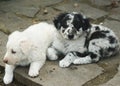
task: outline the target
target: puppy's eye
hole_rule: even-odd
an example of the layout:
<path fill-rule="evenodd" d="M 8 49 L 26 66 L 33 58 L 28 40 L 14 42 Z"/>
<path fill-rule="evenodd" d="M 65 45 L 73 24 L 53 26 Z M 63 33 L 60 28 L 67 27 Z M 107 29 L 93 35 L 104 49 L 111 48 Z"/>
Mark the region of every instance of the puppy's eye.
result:
<path fill-rule="evenodd" d="M 65 30 L 63 28 L 62 32 L 63 34 Z"/>
<path fill-rule="evenodd" d="M 12 49 L 11 52 L 13 54 L 15 54 L 17 52 Z"/>

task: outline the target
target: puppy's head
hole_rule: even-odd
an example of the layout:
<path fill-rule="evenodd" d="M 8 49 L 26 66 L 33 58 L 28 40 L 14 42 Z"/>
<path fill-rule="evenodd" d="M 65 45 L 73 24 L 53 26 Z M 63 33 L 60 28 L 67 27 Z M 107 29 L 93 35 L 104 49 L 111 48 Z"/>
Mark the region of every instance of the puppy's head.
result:
<path fill-rule="evenodd" d="M 54 20 L 55 21 L 53 21 L 55 26 L 62 36 L 63 38 L 68 39 L 70 40 L 79 38 L 83 33 L 83 32 L 88 30 L 91 26 L 89 22 L 88 18 L 87 18 L 81 14 L 80 14 L 76 12 L 71 12 L 73 13 L 63 13 L 57 16 Z"/>
<path fill-rule="evenodd" d="M 5 64 L 6 63 L 12 65 L 13 65 L 17 64 L 21 62 L 27 58 L 27 54 L 28 54 L 31 47 L 31 44 L 26 38 L 22 37 L 21 32 L 16 31 L 14 32 L 9 36 L 8 41 L 6 46 L 7 50 L 3 60 Z"/>

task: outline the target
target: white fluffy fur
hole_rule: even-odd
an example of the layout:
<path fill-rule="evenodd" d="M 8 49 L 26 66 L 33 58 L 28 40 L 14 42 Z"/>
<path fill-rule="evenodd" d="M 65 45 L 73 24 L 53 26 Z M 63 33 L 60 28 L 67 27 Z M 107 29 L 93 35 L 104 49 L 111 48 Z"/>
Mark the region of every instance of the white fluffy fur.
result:
<path fill-rule="evenodd" d="M 44 22 L 41 22 L 43 23 L 36 24 L 29 27 L 24 31 L 22 32 L 16 31 L 11 34 L 8 39 L 7 46 L 6 44 L 7 50 L 7 51 L 5 55 L 3 60 L 6 61 L 6 60 L 8 61 L 6 65 L 5 66 L 5 75 L 3 79 L 4 83 L 7 84 L 11 83 L 13 79 L 13 74 L 14 76 L 13 72 L 16 66 L 19 65 L 24 66 L 30 64 L 30 66 L 29 70 L 28 75 L 32 77 L 38 76 L 39 72 L 39 71 L 44 64 L 45 64 L 46 58 L 46 51 L 48 47 L 51 43 L 53 39 L 55 30 L 56 30 L 53 25 L 48 24 Z"/>

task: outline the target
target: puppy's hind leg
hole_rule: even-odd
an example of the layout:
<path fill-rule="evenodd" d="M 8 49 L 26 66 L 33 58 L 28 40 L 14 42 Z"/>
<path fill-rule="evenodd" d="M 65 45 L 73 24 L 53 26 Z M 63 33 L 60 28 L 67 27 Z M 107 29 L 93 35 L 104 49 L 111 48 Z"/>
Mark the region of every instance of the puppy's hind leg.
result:
<path fill-rule="evenodd" d="M 5 67 L 5 74 L 3 80 L 5 84 L 8 84 L 12 82 L 13 80 L 13 75 L 14 77 L 13 73 L 16 66 L 12 65 L 10 65 L 6 64 Z"/>
<path fill-rule="evenodd" d="M 90 54 L 84 57 L 80 57 L 74 60 L 73 64 L 86 64 L 99 61 L 100 57 L 95 54 L 91 53 Z M 94 58 L 95 58 L 95 59 L 94 60 Z"/>
<path fill-rule="evenodd" d="M 87 57 L 81 57 L 74 60 L 73 64 L 87 64 L 92 62 L 92 60 L 90 56 L 85 56 Z"/>
<path fill-rule="evenodd" d="M 88 48 L 88 51 L 84 53 L 81 53 L 77 52 L 76 55 L 80 58 L 75 59 L 73 63 L 76 64 L 86 64 L 94 62 L 98 62 L 101 56 L 100 55 L 100 50 L 101 48 L 99 46 L 93 45 L 91 42 Z"/>

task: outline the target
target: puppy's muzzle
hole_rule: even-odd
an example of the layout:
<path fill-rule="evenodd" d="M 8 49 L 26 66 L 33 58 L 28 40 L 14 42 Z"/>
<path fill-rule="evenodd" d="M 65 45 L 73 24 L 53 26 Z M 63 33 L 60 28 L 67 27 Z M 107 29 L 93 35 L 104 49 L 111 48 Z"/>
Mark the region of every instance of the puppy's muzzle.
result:
<path fill-rule="evenodd" d="M 74 37 L 74 35 L 68 35 L 68 37 L 69 39 L 73 39 Z"/>
<path fill-rule="evenodd" d="M 68 32 L 69 33 L 68 36 L 69 39 L 73 39 L 74 38 L 74 34 L 77 32 L 73 29 L 69 29 Z"/>
<path fill-rule="evenodd" d="M 69 29 L 68 32 L 71 36 L 72 35 L 76 33 L 77 32 L 73 29 Z"/>

